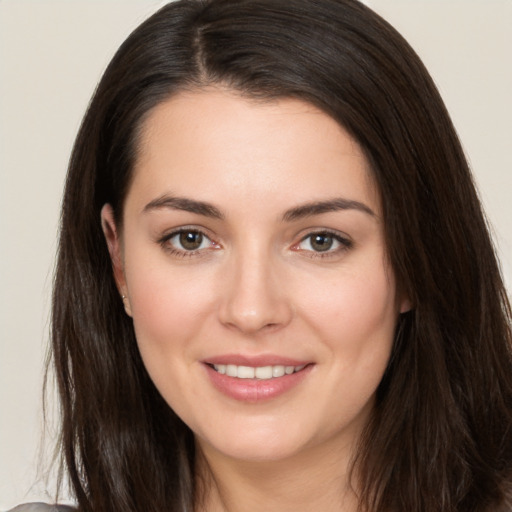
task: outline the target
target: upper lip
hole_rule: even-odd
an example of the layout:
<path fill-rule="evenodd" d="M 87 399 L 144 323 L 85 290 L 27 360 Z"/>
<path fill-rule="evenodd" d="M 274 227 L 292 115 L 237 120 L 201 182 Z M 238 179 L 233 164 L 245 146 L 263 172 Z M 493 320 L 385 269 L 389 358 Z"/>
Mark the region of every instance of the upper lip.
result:
<path fill-rule="evenodd" d="M 299 366 L 311 363 L 311 361 L 270 354 L 265 354 L 252 356 L 237 354 L 225 354 L 206 358 L 202 362 L 206 364 L 216 365 L 221 364 L 230 364 L 238 366 L 258 367 L 269 366 Z"/>

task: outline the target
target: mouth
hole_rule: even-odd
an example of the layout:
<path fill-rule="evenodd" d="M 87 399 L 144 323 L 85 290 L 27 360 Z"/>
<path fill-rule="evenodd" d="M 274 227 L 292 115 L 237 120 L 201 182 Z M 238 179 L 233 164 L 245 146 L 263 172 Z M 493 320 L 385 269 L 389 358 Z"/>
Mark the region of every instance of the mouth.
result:
<path fill-rule="evenodd" d="M 285 357 L 273 356 L 246 357 L 238 355 L 226 355 L 213 357 L 203 363 L 210 381 L 216 389 L 226 396 L 237 401 L 249 403 L 265 403 L 295 389 L 299 389 L 303 381 L 309 381 L 308 377 L 312 372 L 315 363 L 291 359 Z"/>
<path fill-rule="evenodd" d="M 302 364 L 297 366 L 289 365 L 278 365 L 256 366 L 257 367 L 229 364 L 208 364 L 211 368 L 220 374 L 239 379 L 246 379 L 269 380 L 278 378 L 300 372 L 308 365 L 306 364 Z"/>

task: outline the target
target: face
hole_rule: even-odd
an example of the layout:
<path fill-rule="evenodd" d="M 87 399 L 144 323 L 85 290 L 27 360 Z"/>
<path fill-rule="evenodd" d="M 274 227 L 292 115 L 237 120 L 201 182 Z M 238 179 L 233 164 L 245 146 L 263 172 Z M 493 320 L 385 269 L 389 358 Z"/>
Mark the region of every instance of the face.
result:
<path fill-rule="evenodd" d="M 243 460 L 278 460 L 321 447 L 341 448 L 354 442 L 368 418 L 375 393 L 389 359 L 396 320 L 407 303 L 397 295 L 394 277 L 387 260 L 379 197 L 360 146 L 332 119 L 309 104 L 289 99 L 266 103 L 247 100 L 228 90 L 212 89 L 178 94 L 156 107 L 144 123 L 134 178 L 125 201 L 122 232 L 117 231 L 108 204 L 102 211 L 103 225 L 114 264 L 116 279 L 128 314 L 132 316 L 140 352 L 147 370 L 164 399 L 192 430 L 204 450 Z"/>

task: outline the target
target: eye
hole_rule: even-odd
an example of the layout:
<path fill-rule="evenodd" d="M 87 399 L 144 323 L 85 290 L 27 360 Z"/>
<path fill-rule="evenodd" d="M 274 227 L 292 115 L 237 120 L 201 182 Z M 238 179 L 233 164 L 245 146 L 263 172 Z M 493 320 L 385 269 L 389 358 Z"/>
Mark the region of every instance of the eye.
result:
<path fill-rule="evenodd" d="M 315 252 L 316 253 L 333 253 L 347 249 L 353 245 L 351 241 L 337 234 L 326 231 L 322 231 L 320 232 L 311 233 L 306 236 L 295 246 L 298 250 Z"/>
<path fill-rule="evenodd" d="M 168 234 L 159 241 L 164 248 L 174 254 L 183 256 L 187 255 L 191 255 L 201 250 L 211 248 L 217 246 L 210 238 L 201 231 L 194 229 L 181 229 Z"/>
<path fill-rule="evenodd" d="M 208 239 L 201 232 L 195 231 L 183 231 L 173 236 L 169 241 L 174 245 L 179 246 L 179 248 L 188 251 L 194 251 L 199 249 L 204 248 L 203 246 Z"/>

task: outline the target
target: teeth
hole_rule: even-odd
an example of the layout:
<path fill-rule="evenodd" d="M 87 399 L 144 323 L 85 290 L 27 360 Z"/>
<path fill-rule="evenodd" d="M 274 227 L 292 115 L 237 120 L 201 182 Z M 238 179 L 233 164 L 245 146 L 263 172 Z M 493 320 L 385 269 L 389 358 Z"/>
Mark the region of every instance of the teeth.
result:
<path fill-rule="evenodd" d="M 219 365 L 214 365 L 214 367 L 218 373 L 225 374 L 226 372 L 226 365 L 222 365 L 223 364 Z"/>
<path fill-rule="evenodd" d="M 216 371 L 227 376 L 243 379 L 255 379 L 265 380 L 273 378 L 277 378 L 297 372 L 303 369 L 307 365 L 293 366 L 287 366 L 281 365 L 257 367 L 240 366 L 229 364 L 227 365 L 219 364 L 212 365 Z"/>
<path fill-rule="evenodd" d="M 273 377 L 273 371 L 272 366 L 266 366 L 264 367 L 257 367 L 255 370 L 255 377 L 258 379 L 269 379 Z"/>
<path fill-rule="evenodd" d="M 251 367 L 243 366 L 238 366 L 237 369 L 237 376 L 238 378 L 247 379 L 253 379 L 255 376 L 255 369 Z"/>
<path fill-rule="evenodd" d="M 273 366 L 272 369 L 272 376 L 275 377 L 280 377 L 284 375 L 285 375 L 285 367 L 283 366 Z"/>

